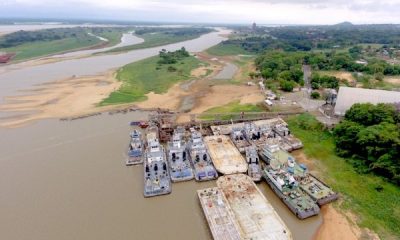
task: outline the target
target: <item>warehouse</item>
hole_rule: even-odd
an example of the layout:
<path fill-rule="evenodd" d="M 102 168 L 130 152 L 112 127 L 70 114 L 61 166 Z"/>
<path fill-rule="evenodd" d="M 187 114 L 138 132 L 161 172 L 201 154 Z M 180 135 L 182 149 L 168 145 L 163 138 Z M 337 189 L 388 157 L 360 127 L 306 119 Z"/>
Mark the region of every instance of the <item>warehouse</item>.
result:
<path fill-rule="evenodd" d="M 392 91 L 381 90 L 369 89 L 358 88 L 344 87 L 340 87 L 338 94 L 334 111 L 336 115 L 340 116 L 344 116 L 346 111 L 355 103 L 370 103 L 374 104 L 383 103 L 400 103 L 400 92 Z"/>

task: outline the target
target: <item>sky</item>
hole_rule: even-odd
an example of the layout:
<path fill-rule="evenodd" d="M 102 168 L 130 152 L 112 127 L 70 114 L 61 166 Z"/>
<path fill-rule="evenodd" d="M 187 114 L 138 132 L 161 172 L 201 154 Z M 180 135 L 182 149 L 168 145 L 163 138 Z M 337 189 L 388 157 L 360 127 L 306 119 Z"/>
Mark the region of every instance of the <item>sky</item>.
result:
<path fill-rule="evenodd" d="M 250 23 L 255 22 L 259 24 L 333 24 L 345 21 L 349 21 L 356 24 L 375 23 L 400 23 L 400 0 L 276 0 L 203 0 L 199 1 L 191 0 L 84 0 L 0 0 L 0 18 L 18 17 L 33 18 L 95 19 L 124 20 L 154 22 L 182 22 L 205 23 Z"/>

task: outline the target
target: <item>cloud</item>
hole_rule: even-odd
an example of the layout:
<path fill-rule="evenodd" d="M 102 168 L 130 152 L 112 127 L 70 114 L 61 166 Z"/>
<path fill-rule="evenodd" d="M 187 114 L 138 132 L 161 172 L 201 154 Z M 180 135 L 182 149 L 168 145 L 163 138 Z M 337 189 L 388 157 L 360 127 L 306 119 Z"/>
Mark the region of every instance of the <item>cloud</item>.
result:
<path fill-rule="evenodd" d="M 400 23 L 400 17 L 398 13 L 400 9 L 400 0 L 312 0 L 203 0 L 172 0 L 168 1 L 156 0 L 114 0 L 110 1 L 90 0 L 65 0 L 61 1 L 47 0 L 0 0 L 0 16 L 8 16 L 51 17 L 63 17 L 108 18 L 129 20 L 184 22 L 223 22 L 242 23 L 256 21 L 261 23 L 324 24 L 335 23 L 348 20 L 357 23 L 382 23 L 387 22 Z"/>

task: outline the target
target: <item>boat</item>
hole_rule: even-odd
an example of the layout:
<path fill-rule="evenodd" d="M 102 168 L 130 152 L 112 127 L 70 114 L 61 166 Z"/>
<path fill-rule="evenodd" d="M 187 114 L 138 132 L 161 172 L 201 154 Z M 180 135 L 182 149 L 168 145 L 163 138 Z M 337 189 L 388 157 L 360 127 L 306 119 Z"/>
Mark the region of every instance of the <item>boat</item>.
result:
<path fill-rule="evenodd" d="M 306 193 L 320 206 L 329 203 L 338 199 L 338 194 L 333 191 L 330 187 L 320 180 L 313 175 L 309 173 L 307 167 L 303 164 L 298 164 L 295 159 L 295 158 L 285 151 L 281 150 L 278 145 L 265 145 L 260 152 L 260 156 L 269 164 L 277 167 L 277 165 L 285 165 L 287 160 L 287 171 L 294 176 L 294 177 L 299 183 L 299 187 Z"/>
<path fill-rule="evenodd" d="M 171 181 L 167 164 L 164 148 L 160 143 L 154 132 L 150 132 L 147 136 L 147 146 L 145 154 L 144 165 L 144 197 L 150 197 L 167 194 L 171 193 L 172 190 L 171 185 Z"/>
<path fill-rule="evenodd" d="M 182 133 L 179 131 L 175 131 L 172 138 L 172 141 L 168 142 L 168 146 L 167 150 L 168 154 L 168 159 L 170 170 L 170 174 L 172 182 L 186 181 L 194 178 L 193 170 L 191 164 L 189 160 L 188 151 L 186 148 L 186 145 L 182 138 Z"/>
<path fill-rule="evenodd" d="M 258 126 L 253 122 L 248 122 L 244 123 L 244 130 L 245 136 L 249 143 L 258 147 L 262 145 L 267 143 L 267 141 L 274 138 L 275 136 L 271 129 L 268 125 L 264 125 Z"/>
<path fill-rule="evenodd" d="M 149 123 L 145 121 L 134 121 L 130 122 L 130 125 L 133 126 L 139 126 L 141 128 L 147 128 L 149 125 Z"/>
<path fill-rule="evenodd" d="M 276 212 L 271 204 L 261 192 L 249 176 L 242 174 L 234 174 L 220 177 L 217 181 L 217 186 L 223 193 L 227 202 L 232 210 L 233 215 L 239 224 L 241 236 L 241 239 L 273 240 L 292 240 L 293 238 L 291 233 L 287 226 Z"/>
<path fill-rule="evenodd" d="M 248 165 L 248 169 L 247 174 L 251 177 L 253 181 L 257 182 L 261 180 L 262 176 L 262 172 L 261 167 L 259 160 L 259 158 L 256 147 L 254 146 L 250 146 L 245 149 L 246 154 L 246 160 Z"/>
<path fill-rule="evenodd" d="M 246 147 L 250 146 L 250 144 L 245 137 L 243 132 L 241 128 L 237 127 L 233 127 L 230 136 L 232 141 L 239 151 L 241 153 L 245 153 L 245 151 Z"/>
<path fill-rule="evenodd" d="M 222 135 L 215 136 L 206 136 L 204 139 L 205 144 L 210 153 L 211 159 L 217 171 L 222 174 L 247 173 L 247 164 L 245 160 L 239 151 L 234 145 L 228 136 Z"/>
<path fill-rule="evenodd" d="M 320 210 L 319 206 L 315 202 L 300 186 L 299 181 L 295 179 L 302 172 L 291 155 L 279 148 L 279 145 L 265 145 L 260 152 L 260 156 L 265 160 L 267 164 L 264 168 L 263 172 L 263 176 L 270 187 L 287 206 L 299 219 L 304 219 L 319 214 Z"/>
<path fill-rule="evenodd" d="M 226 199 L 222 192 L 219 188 L 215 187 L 213 188 L 209 188 L 197 191 L 198 196 L 205 216 L 212 234 L 214 240 L 241 240 L 240 228 Z"/>
<path fill-rule="evenodd" d="M 201 133 L 193 129 L 192 129 L 191 133 L 191 137 L 189 142 L 187 146 L 189 153 L 189 157 L 194 169 L 195 181 L 206 181 L 215 179 L 219 176 L 212 162 L 208 151 L 204 143 Z"/>
<path fill-rule="evenodd" d="M 131 139 L 130 138 L 130 143 L 128 149 L 128 157 L 126 161 L 127 166 L 139 164 L 143 163 L 144 147 L 141 132 L 135 129 L 130 135 Z"/>
<path fill-rule="evenodd" d="M 332 189 L 323 182 L 308 172 L 305 177 L 301 178 L 300 183 L 300 187 L 315 201 L 316 201 L 319 206 L 322 206 L 338 199 L 338 194 L 334 192 L 333 191 Z"/>

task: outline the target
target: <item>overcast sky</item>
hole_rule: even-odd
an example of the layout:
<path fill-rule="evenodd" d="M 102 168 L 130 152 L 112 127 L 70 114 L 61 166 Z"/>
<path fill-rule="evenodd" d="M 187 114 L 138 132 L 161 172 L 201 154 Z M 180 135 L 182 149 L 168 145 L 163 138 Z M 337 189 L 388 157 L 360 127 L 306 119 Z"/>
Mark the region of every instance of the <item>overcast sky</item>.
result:
<path fill-rule="evenodd" d="M 122 20 L 176 22 L 189 22 L 238 23 L 250 23 L 254 21 L 260 24 L 333 24 L 345 21 L 350 21 L 354 23 L 400 23 L 400 0 L 281 0 L 204 0 L 198 1 L 190 0 L 64 0 L 0 0 L 0 17 L 32 17 L 65 18 L 109 19 Z"/>

